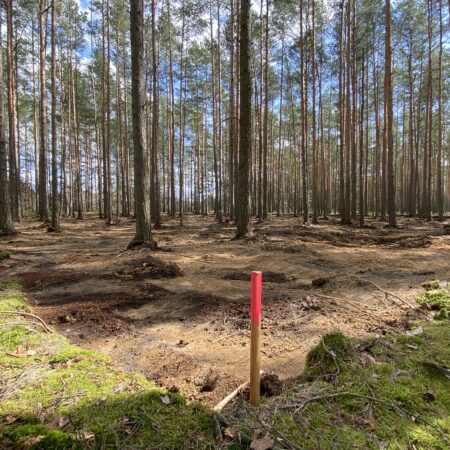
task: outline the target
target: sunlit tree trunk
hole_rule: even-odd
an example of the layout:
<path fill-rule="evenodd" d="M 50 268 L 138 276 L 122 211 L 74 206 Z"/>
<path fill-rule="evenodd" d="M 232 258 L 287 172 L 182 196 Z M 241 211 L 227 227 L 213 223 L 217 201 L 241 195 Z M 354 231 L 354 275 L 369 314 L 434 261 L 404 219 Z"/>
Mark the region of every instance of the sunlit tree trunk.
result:
<path fill-rule="evenodd" d="M 0 51 L 0 235 L 11 235 L 15 233 L 13 226 L 10 203 L 10 187 L 8 181 L 7 166 L 8 162 L 4 123 L 3 97 L 4 93 L 3 74 L 3 53 Z M 0 37 L 2 32 L 2 2 L 0 2 Z"/>
<path fill-rule="evenodd" d="M 392 58 L 391 35 L 391 9 L 390 0 L 386 0 L 385 6 L 386 22 L 385 49 L 385 115 L 385 122 L 387 142 L 387 197 L 387 207 L 389 218 L 389 227 L 396 227 L 396 210 L 395 187 L 394 158 L 393 127 L 392 85 Z"/>
<path fill-rule="evenodd" d="M 131 57 L 132 97 L 132 115 L 133 133 L 135 184 L 135 197 L 136 227 L 134 241 L 137 243 L 152 244 L 150 204 L 150 187 L 149 158 L 146 151 L 145 138 L 145 122 L 144 117 L 145 101 L 145 74 L 144 51 L 144 9 L 143 0 L 130 0 L 130 23 Z"/>
<path fill-rule="evenodd" d="M 45 38 L 45 33 L 43 21 L 46 13 L 45 0 L 40 0 L 39 5 L 39 29 L 40 43 L 39 47 L 40 61 L 39 67 L 40 79 L 40 144 L 39 167 L 39 216 L 42 221 L 48 221 L 47 181 L 47 161 L 46 136 L 47 132 L 46 121 L 46 103 L 45 70 L 45 53 L 46 49 Z"/>
<path fill-rule="evenodd" d="M 250 18 L 251 0 L 241 0 L 240 11 L 240 115 L 239 138 L 239 196 L 237 200 L 238 205 L 237 212 L 237 238 L 244 238 L 251 233 L 249 191 L 249 179 L 251 163 L 252 133 L 251 119 L 252 111 L 252 89 L 250 69 Z"/>
<path fill-rule="evenodd" d="M 51 127 L 52 155 L 52 196 L 51 219 L 51 224 L 48 231 L 59 231 L 60 226 L 59 221 L 59 206 L 58 183 L 57 138 L 56 122 L 57 106 L 56 77 L 56 11 L 55 0 L 52 0 L 51 5 Z"/>

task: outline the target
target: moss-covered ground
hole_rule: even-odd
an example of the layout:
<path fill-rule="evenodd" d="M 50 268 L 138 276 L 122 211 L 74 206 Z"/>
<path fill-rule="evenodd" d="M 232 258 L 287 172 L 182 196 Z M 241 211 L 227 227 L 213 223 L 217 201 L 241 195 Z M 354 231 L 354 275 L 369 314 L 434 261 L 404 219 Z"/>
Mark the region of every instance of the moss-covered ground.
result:
<path fill-rule="evenodd" d="M 274 448 L 309 449 L 450 449 L 450 323 L 440 312 L 448 307 L 448 286 L 440 283 L 431 285 L 417 300 L 436 311 L 435 320 L 416 322 L 408 334 L 384 336 L 367 341 L 350 340 L 338 332 L 327 335 L 307 356 L 305 372 L 280 396 L 262 400 L 261 408 L 255 409 L 242 399 L 225 411 L 221 417 L 228 428 L 224 430 L 225 441 L 219 444 L 213 438 L 211 412 L 198 405 L 188 405 L 181 396 L 168 393 L 137 373 L 125 373 L 112 365 L 105 355 L 76 347 L 58 333 L 48 333 L 32 318 L 0 313 L 0 448 L 68 449 L 85 448 L 160 449 L 241 448 L 236 436 L 244 436 L 248 442 L 254 436 L 271 438 Z M 0 286 L 0 311 L 30 311 L 25 302 L 19 284 L 2 282 Z"/>
<path fill-rule="evenodd" d="M 211 418 L 209 412 L 199 405 L 187 405 L 181 396 L 168 393 L 138 374 L 126 373 L 114 367 L 105 355 L 75 347 L 67 339 L 56 333 L 46 333 L 34 319 L 2 313 L 0 317 L 0 448 L 67 449 L 87 448 L 162 449 L 211 448 Z M 0 311 L 28 311 L 19 284 L 2 282 L 0 286 Z"/>
<path fill-rule="evenodd" d="M 424 294 L 417 297 L 417 303 L 428 306 L 431 309 L 436 311 L 435 319 L 442 320 L 450 319 L 450 290 L 447 282 L 441 282 L 437 280 L 433 280 L 423 284 L 427 290 Z"/>
<path fill-rule="evenodd" d="M 438 314 L 447 307 L 449 299 L 447 287 L 433 287 L 418 298 L 419 303 L 426 303 L 437 312 L 435 318 L 444 319 L 413 323 L 409 334 L 384 336 L 365 342 L 348 339 L 338 332 L 324 336 L 320 344 L 308 353 L 305 371 L 282 396 L 264 400 L 260 409 L 256 410 L 243 401 L 232 410 L 227 412 L 227 422 L 234 432 L 239 432 L 246 436 L 253 436 L 256 430 L 260 430 L 260 437 L 269 436 L 277 448 L 323 449 L 413 449 L 417 450 L 450 449 L 450 322 Z"/>

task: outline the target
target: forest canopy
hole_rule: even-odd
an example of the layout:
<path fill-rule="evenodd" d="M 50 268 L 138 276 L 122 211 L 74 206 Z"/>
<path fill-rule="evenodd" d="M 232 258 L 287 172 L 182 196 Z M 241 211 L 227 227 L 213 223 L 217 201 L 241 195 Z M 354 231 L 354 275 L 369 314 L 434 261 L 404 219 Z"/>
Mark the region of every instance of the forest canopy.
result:
<path fill-rule="evenodd" d="M 400 214 L 441 219 L 450 208 L 449 55 L 449 7 L 441 0 L 357 1 L 332 2 L 319 0 L 263 0 L 250 2 L 248 63 L 250 78 L 250 133 L 244 158 L 240 152 L 239 138 L 242 109 L 242 2 L 238 0 L 148 0 L 143 3 L 142 51 L 144 82 L 141 93 L 144 154 L 149 168 L 149 205 L 155 227 L 159 227 L 162 213 L 182 217 L 185 212 L 200 214 L 214 213 L 218 221 L 239 217 L 240 163 L 248 160 L 249 213 L 262 220 L 272 213 L 302 215 L 305 222 L 336 213 L 346 223 L 356 222 L 363 226 L 365 215 L 385 219 Z M 132 105 L 132 74 L 130 32 L 130 5 L 128 0 L 3 0 L 1 16 L 2 59 L 2 93 L 1 200 L 2 220 L 3 233 L 13 226 L 4 223 L 35 211 L 43 221 L 51 216 L 54 228 L 59 214 L 82 218 L 84 213 L 95 211 L 109 223 L 135 213 L 135 180 Z"/>

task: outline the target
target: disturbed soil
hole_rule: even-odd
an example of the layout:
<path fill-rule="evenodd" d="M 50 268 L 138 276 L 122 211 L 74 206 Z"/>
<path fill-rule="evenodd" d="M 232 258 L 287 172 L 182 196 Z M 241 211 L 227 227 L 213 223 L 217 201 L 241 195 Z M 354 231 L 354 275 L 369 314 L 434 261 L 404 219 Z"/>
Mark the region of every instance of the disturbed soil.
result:
<path fill-rule="evenodd" d="M 0 248 L 11 255 L 0 263 L 0 278 L 17 278 L 23 285 L 28 299 L 36 313 L 76 344 L 109 353 L 115 363 L 126 369 L 140 371 L 157 383 L 174 391 L 179 391 L 189 399 L 214 404 L 248 378 L 249 366 L 249 284 L 251 270 L 263 271 L 262 368 L 288 382 L 301 373 L 307 351 L 327 332 L 338 329 L 352 337 L 367 337 L 405 329 L 411 320 L 425 314 L 414 301 L 424 281 L 431 279 L 448 279 L 450 272 L 450 238 L 443 223 L 400 218 L 398 229 L 389 230 L 379 221 L 369 221 L 366 228 L 342 227 L 336 217 L 319 221 L 318 225 L 304 226 L 297 217 L 271 218 L 262 224 L 255 223 L 253 236 L 245 241 L 234 239 L 235 228 L 230 224 L 218 225 L 212 218 L 188 215 L 182 228 L 176 220 L 166 220 L 161 229 L 153 232 L 158 245 L 156 250 L 140 247 L 126 249 L 133 236 L 133 221 L 123 218 L 118 225 L 105 226 L 103 221 L 92 217 L 83 220 L 63 219 L 61 233 L 47 233 L 45 227 L 35 220 L 26 219 L 17 227 L 19 235 L 0 239 Z"/>

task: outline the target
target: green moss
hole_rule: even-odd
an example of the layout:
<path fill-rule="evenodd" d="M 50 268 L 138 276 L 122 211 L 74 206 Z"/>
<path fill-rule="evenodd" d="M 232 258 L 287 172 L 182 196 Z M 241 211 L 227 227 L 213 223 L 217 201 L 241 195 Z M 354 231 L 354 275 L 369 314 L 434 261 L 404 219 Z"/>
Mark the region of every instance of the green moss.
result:
<path fill-rule="evenodd" d="M 424 330 L 420 336 L 388 336 L 367 343 L 346 338 L 339 333 L 328 335 L 308 354 L 306 373 L 320 376 L 305 384 L 305 375 L 279 398 L 271 399 L 264 407 L 261 422 L 253 411 L 248 414 L 239 413 L 243 405 L 238 405 L 231 414 L 240 417 L 238 422 L 230 424 L 249 434 L 255 429 L 264 429 L 268 422 L 273 428 L 266 431 L 274 438 L 281 436 L 301 448 L 316 449 L 346 449 L 353 448 L 376 449 L 381 448 L 406 450 L 412 448 L 419 450 L 450 449 L 450 390 L 445 375 L 423 363 L 430 362 L 450 366 L 450 330 L 447 322 L 420 322 Z M 375 357 L 375 364 L 363 365 L 359 358 L 362 346 Z M 341 373 L 327 382 L 320 375 L 335 371 L 335 364 L 329 351 L 334 352 Z M 429 395 L 431 391 L 434 398 L 430 401 Z M 316 400 L 305 403 L 311 397 Z"/>
<path fill-rule="evenodd" d="M 1 250 L 0 251 L 0 262 L 5 259 L 9 258 L 10 256 L 8 252 Z"/>
<path fill-rule="evenodd" d="M 311 380 L 315 378 L 335 373 L 337 370 L 336 362 L 345 356 L 348 349 L 348 342 L 344 335 L 341 332 L 337 331 L 332 333 L 325 335 L 320 343 L 309 352 L 306 357 L 306 367 L 303 376 Z"/>
<path fill-rule="evenodd" d="M 422 295 L 417 296 L 416 299 L 419 304 L 427 305 L 431 308 L 437 311 L 435 318 L 439 320 L 444 320 L 449 318 L 450 308 L 450 291 L 448 287 L 444 285 L 445 286 L 437 289 L 431 289 L 427 291 Z"/>
<path fill-rule="evenodd" d="M 0 328 L 0 372 L 3 380 L 10 388 L 0 404 L 0 441 L 8 444 L 12 448 L 19 447 L 39 449 L 110 448 L 211 448 L 212 438 L 210 411 L 197 405 L 188 405 L 180 395 L 173 395 L 169 406 L 161 402 L 161 395 L 167 395 L 166 391 L 156 386 L 142 375 L 135 373 L 125 373 L 111 364 L 109 357 L 97 352 L 78 348 L 57 333 L 47 334 L 40 329 L 18 325 L 8 326 L 8 322 L 29 321 L 18 316 L 0 315 L 0 322 L 4 327 Z M 0 286 L 0 310 L 24 310 L 26 306 L 20 286 L 15 283 L 3 282 Z M 71 418 L 63 429 L 52 429 L 51 424 L 58 417 Z M 7 426 L 5 417 L 13 417 L 14 421 Z M 90 438 L 88 443 L 83 441 L 86 433 Z"/>
<path fill-rule="evenodd" d="M 11 442 L 20 446 L 34 450 L 55 449 L 53 450 L 72 449 L 81 449 L 82 447 L 79 441 L 74 436 L 58 430 L 50 429 L 42 425 L 25 424 L 18 427 L 10 435 Z"/>
<path fill-rule="evenodd" d="M 439 280 L 428 280 L 424 282 L 420 285 L 426 289 L 438 289 L 439 287 Z"/>

